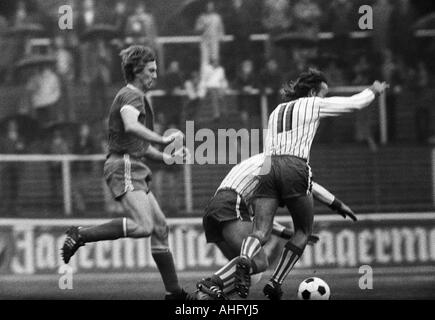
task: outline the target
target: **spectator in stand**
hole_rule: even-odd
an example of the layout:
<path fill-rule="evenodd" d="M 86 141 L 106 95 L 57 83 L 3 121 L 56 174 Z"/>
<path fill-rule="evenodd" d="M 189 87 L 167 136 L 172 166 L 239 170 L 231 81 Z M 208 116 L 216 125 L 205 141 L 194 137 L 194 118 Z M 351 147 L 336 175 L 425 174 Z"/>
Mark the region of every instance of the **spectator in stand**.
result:
<path fill-rule="evenodd" d="M 351 82 L 353 86 L 361 86 L 366 85 L 370 83 L 372 78 L 373 78 L 372 73 L 372 69 L 370 65 L 369 60 L 366 54 L 361 54 L 356 60 L 356 62 L 353 68 L 353 78 Z"/>
<path fill-rule="evenodd" d="M 345 75 L 344 74 L 344 70 L 340 67 L 338 59 L 338 57 L 331 57 L 329 60 L 327 65 L 324 71 L 325 75 L 326 75 L 331 86 L 341 86 L 346 85 Z"/>
<path fill-rule="evenodd" d="M 331 46 L 337 56 L 341 56 L 346 63 L 349 62 L 350 40 L 350 34 L 353 30 L 352 25 L 353 24 L 352 17 L 352 13 L 355 9 L 352 1 L 344 0 L 333 0 L 328 12 L 327 19 L 329 24 L 328 28 L 334 35 Z"/>
<path fill-rule="evenodd" d="M 355 119 L 355 139 L 357 142 L 366 143 L 369 147 L 371 151 L 375 152 L 377 149 L 377 145 L 373 136 L 372 127 L 372 123 L 371 112 L 370 108 L 365 108 L 356 112 Z M 372 78 L 372 71 L 368 59 L 367 55 L 361 54 L 353 68 L 353 79 L 350 83 L 354 86 L 365 86 L 371 83 Z"/>
<path fill-rule="evenodd" d="M 25 108 L 29 110 L 31 114 L 35 117 L 42 126 L 48 125 L 50 122 L 54 121 L 59 113 L 59 103 L 61 99 L 61 81 L 53 66 L 46 64 L 41 64 L 41 65 L 29 67 L 30 71 L 30 75 L 27 81 L 25 91 Z"/>
<path fill-rule="evenodd" d="M 123 78 L 122 69 L 120 68 L 121 62 L 121 58 L 119 55 L 119 53 L 122 49 L 124 47 L 125 35 L 128 17 L 127 10 L 127 6 L 125 1 L 121 0 L 116 2 L 114 13 L 110 20 L 115 27 L 117 31 L 117 37 L 110 42 L 115 47 L 112 51 L 112 64 L 111 68 L 112 80 L 115 83 L 119 83 L 123 82 Z"/>
<path fill-rule="evenodd" d="M 430 85 L 430 81 L 431 81 L 428 70 L 424 62 L 420 61 L 417 65 L 417 69 L 411 83 L 414 87 L 411 93 L 413 95 L 416 106 L 415 119 L 416 137 L 418 142 L 422 144 L 426 144 L 428 142 L 431 135 L 431 106 L 433 103 L 433 94 L 431 97 L 431 93 L 433 86 Z"/>
<path fill-rule="evenodd" d="M 269 39 L 265 43 L 265 56 L 267 57 L 276 56 L 280 50 L 275 50 L 275 46 L 273 44 L 273 38 L 277 35 L 290 30 L 293 25 L 293 13 L 291 9 L 291 0 L 265 0 L 263 5 L 262 24 L 265 30 L 269 35 Z"/>
<path fill-rule="evenodd" d="M 0 43 L 2 55 L 1 54 L 2 65 L 6 66 L 6 72 L 4 76 L 7 83 L 13 83 L 16 81 L 15 74 L 13 66 L 19 59 L 22 59 L 26 52 L 27 42 L 28 38 L 27 35 L 9 35 L 4 39 L 4 43 Z M 28 7 L 30 7 L 30 3 L 25 1 L 18 1 L 16 4 L 15 11 L 9 19 L 9 27 L 20 27 L 27 24 L 35 23 L 33 16 L 29 12 Z"/>
<path fill-rule="evenodd" d="M 394 1 L 394 5 L 391 14 L 389 30 L 390 36 L 390 47 L 392 50 L 394 55 L 404 60 L 405 63 L 409 65 L 416 65 L 416 44 L 416 40 L 413 33 L 414 31 L 412 27 L 416 18 L 416 14 L 409 0 L 400 0 Z"/>
<path fill-rule="evenodd" d="M 88 57 L 87 57 L 89 65 L 87 70 L 85 79 L 88 86 L 89 102 L 89 108 L 93 113 L 92 117 L 94 121 L 99 121 L 106 117 L 110 106 L 107 99 L 107 91 L 111 81 L 111 60 L 112 56 L 110 48 L 104 39 L 96 38 L 98 39 L 92 39 L 89 43 L 89 47 L 91 50 Z"/>
<path fill-rule="evenodd" d="M 75 68 L 74 63 L 74 58 L 71 52 L 67 49 L 64 36 L 59 34 L 55 37 L 54 42 L 55 48 L 54 53 L 56 60 L 56 68 L 59 78 L 61 86 L 61 93 L 62 99 L 61 106 L 59 109 L 60 114 L 57 118 L 62 121 L 75 121 L 76 119 L 75 111 L 74 109 L 75 107 L 71 100 L 73 91 L 74 77 L 74 72 Z"/>
<path fill-rule="evenodd" d="M 15 215 L 18 210 L 18 198 L 20 179 L 20 171 L 23 169 L 19 162 L 6 162 L 0 163 L 1 167 L 1 175 L 2 189 L 0 202 L 4 213 L 10 215 Z M 21 154 L 26 152 L 26 146 L 25 141 L 19 132 L 17 123 L 14 121 L 10 121 L 7 125 L 7 131 L 5 136 L 0 138 L 0 153 L 9 154 Z"/>
<path fill-rule="evenodd" d="M 4 56 L 4 53 L 8 53 L 8 42 L 6 38 L 3 33 L 7 29 L 8 25 L 8 21 L 7 20 L 4 16 L 0 14 L 0 49 L 2 53 L 2 55 L 0 55 L 0 86 L 5 81 L 7 77 L 6 74 L 8 72 L 9 68 L 9 63 L 11 56 L 9 55 Z"/>
<path fill-rule="evenodd" d="M 184 77 L 180 69 L 180 66 L 178 61 L 171 61 L 168 68 L 163 80 L 164 85 L 164 89 L 170 94 L 176 94 L 181 92 L 178 92 L 182 89 L 184 81 Z"/>
<path fill-rule="evenodd" d="M 135 8 L 134 13 L 127 18 L 125 30 L 125 34 L 127 38 L 127 44 L 133 43 L 145 45 L 150 47 L 157 51 L 157 39 L 158 33 L 157 28 L 154 17 L 151 13 L 147 11 L 147 8 L 144 2 L 139 2 Z"/>
<path fill-rule="evenodd" d="M 200 46 L 201 56 L 201 66 L 207 65 L 214 62 L 211 61 L 220 61 L 220 43 L 222 39 L 225 34 L 225 30 L 222 19 L 219 13 L 216 12 L 214 3 L 212 1 L 208 1 L 206 5 L 206 12 L 200 15 L 197 19 L 195 27 L 195 31 L 201 34 L 201 42 Z"/>
<path fill-rule="evenodd" d="M 121 0 L 116 2 L 113 16 L 111 17 L 110 22 L 115 26 L 118 31 L 118 33 L 121 40 L 122 38 L 123 40 L 126 29 L 128 18 L 126 1 Z"/>
<path fill-rule="evenodd" d="M 51 193 L 51 203 L 59 202 L 62 196 L 63 185 L 62 184 L 62 162 L 49 162 L 49 177 Z M 60 129 L 54 129 L 52 133 L 51 140 L 49 144 L 49 154 L 57 155 L 68 154 L 70 153 L 70 148 Z"/>
<path fill-rule="evenodd" d="M 103 22 L 103 18 L 99 11 L 96 7 L 94 0 L 84 0 L 80 9 L 79 16 L 77 19 L 76 27 L 79 39 L 90 28 L 95 25 Z M 89 60 L 89 56 L 94 48 L 91 47 L 91 43 L 88 41 L 83 41 L 79 43 L 80 59 L 80 79 L 82 83 L 89 84 L 89 79 L 88 70 L 92 63 Z"/>
<path fill-rule="evenodd" d="M 260 74 L 260 86 L 261 92 L 267 96 L 268 108 L 269 115 L 280 102 L 280 90 L 283 84 L 283 76 L 278 66 L 277 61 L 273 59 L 269 59 L 266 64 L 266 68 L 262 70 Z"/>
<path fill-rule="evenodd" d="M 80 37 L 86 30 L 95 25 L 103 22 L 103 18 L 96 7 L 96 4 L 94 0 L 83 0 L 79 9 L 79 15 L 77 19 L 76 27 L 79 33 Z"/>
<path fill-rule="evenodd" d="M 148 10 L 144 2 L 138 2 L 138 3 L 134 10 L 134 13 L 127 18 L 125 29 L 126 43 L 129 44 L 141 44 L 153 48 L 157 55 L 157 57 L 162 57 L 162 48 L 158 41 L 158 29 L 155 20 L 154 16 Z M 163 63 L 163 59 L 158 58 L 157 61 L 159 68 L 163 70 L 164 68 Z"/>
<path fill-rule="evenodd" d="M 85 197 L 90 181 L 89 179 L 93 169 L 93 163 L 89 161 L 77 161 L 73 163 L 73 169 L 74 175 L 72 181 L 72 194 L 74 207 L 78 215 L 81 215 L 85 213 L 87 208 Z M 79 155 L 88 155 L 97 153 L 97 149 L 94 141 L 91 135 L 91 131 L 89 125 L 84 123 L 80 126 L 78 135 L 73 143 L 73 153 Z"/>
<path fill-rule="evenodd" d="M 401 69 L 397 60 L 393 55 L 391 50 L 385 49 L 383 53 L 383 62 L 381 67 L 382 77 L 390 86 L 390 90 L 387 90 L 386 95 L 387 114 L 388 134 L 388 138 L 390 142 L 394 142 L 396 138 L 397 105 L 398 97 L 402 93 L 403 75 Z"/>
<path fill-rule="evenodd" d="M 179 62 L 177 61 L 171 61 L 167 71 L 163 77 L 163 88 L 167 94 L 160 99 L 163 100 L 162 108 L 167 112 L 167 116 L 169 116 L 169 122 L 174 123 L 180 125 L 183 117 L 180 117 L 183 99 L 182 94 L 184 83 L 184 77 L 180 69 Z"/>
<path fill-rule="evenodd" d="M 253 24 L 255 22 L 252 18 L 251 13 L 247 4 L 247 0 L 232 0 L 232 4 L 231 9 L 229 16 L 228 22 L 226 24 L 228 30 L 230 34 L 234 35 L 234 39 L 231 45 L 232 49 L 233 59 L 230 60 L 232 64 L 231 70 L 236 70 L 236 68 L 244 59 L 248 58 L 252 55 L 250 45 L 250 36 L 255 28 Z"/>
<path fill-rule="evenodd" d="M 262 22 L 263 26 L 269 34 L 274 35 L 287 31 L 293 26 L 293 17 L 291 9 L 291 4 L 290 0 L 265 0 L 263 6 L 263 15 Z"/>
<path fill-rule="evenodd" d="M 257 74 L 254 70 L 254 65 L 252 61 L 248 59 L 243 61 L 238 72 L 235 83 L 235 89 L 239 90 L 238 99 L 238 104 L 242 126 L 246 128 L 250 127 L 250 114 L 254 111 L 259 110 L 259 104 L 260 98 L 258 94 L 259 92 L 259 80 Z"/>
<path fill-rule="evenodd" d="M 373 47 L 374 51 L 378 54 L 382 54 L 385 50 L 389 48 L 389 29 L 393 8 L 389 0 L 377 0 L 373 6 L 373 25 L 375 26 L 373 30 Z"/>
<path fill-rule="evenodd" d="M 306 36 L 310 38 L 317 38 L 318 32 L 319 32 L 322 15 L 322 12 L 320 8 L 317 3 L 312 0 L 298 0 L 294 6 L 293 13 L 294 11 L 294 23 L 296 31 L 300 32 Z"/>
<path fill-rule="evenodd" d="M 196 120 L 196 116 L 199 109 L 204 98 L 206 93 L 201 80 L 200 75 L 198 71 L 192 71 L 190 78 L 185 81 L 184 85 L 184 89 L 187 95 L 187 99 L 184 106 L 184 110 L 183 115 L 184 121 L 192 121 Z"/>
<path fill-rule="evenodd" d="M 225 93 L 228 88 L 228 82 L 226 76 L 225 69 L 220 65 L 218 60 L 212 59 L 210 64 L 204 65 L 201 70 L 201 79 L 202 85 L 206 91 L 206 97 L 212 107 L 213 113 L 213 120 L 218 120 L 221 116 L 221 107 L 226 114 Z"/>
<path fill-rule="evenodd" d="M 12 18 L 12 22 L 13 26 L 20 26 L 28 24 L 34 22 L 31 15 L 29 14 L 28 9 L 28 5 L 30 4 L 26 4 L 26 1 L 18 1 L 15 13 L 13 17 Z"/>
<path fill-rule="evenodd" d="M 287 74 L 286 74 L 284 78 L 287 79 L 297 79 L 300 73 L 307 69 L 308 67 L 307 59 L 302 53 L 302 51 L 298 50 L 293 50 L 291 54 L 292 54 L 290 61 L 290 67 L 287 69 L 289 70 Z"/>

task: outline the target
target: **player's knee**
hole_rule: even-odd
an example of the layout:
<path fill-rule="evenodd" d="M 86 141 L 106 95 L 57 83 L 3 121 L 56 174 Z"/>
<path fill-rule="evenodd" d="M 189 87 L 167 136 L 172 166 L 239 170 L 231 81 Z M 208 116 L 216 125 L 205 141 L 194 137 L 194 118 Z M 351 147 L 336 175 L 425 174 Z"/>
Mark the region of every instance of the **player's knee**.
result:
<path fill-rule="evenodd" d="M 254 236 L 260 241 L 261 245 L 264 245 L 270 238 L 271 234 L 270 232 L 258 231 L 258 230 L 254 232 L 253 235 Z"/>
<path fill-rule="evenodd" d="M 154 229 L 153 234 L 160 240 L 164 240 L 168 238 L 169 232 L 169 226 L 165 223 L 163 224 L 159 224 L 154 227 Z"/>

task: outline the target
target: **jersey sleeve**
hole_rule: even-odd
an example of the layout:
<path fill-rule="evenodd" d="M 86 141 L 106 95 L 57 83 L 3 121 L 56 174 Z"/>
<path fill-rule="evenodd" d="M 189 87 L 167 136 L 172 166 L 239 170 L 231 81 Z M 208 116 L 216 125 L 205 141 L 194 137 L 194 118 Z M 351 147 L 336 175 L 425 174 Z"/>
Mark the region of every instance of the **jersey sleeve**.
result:
<path fill-rule="evenodd" d="M 143 97 L 139 94 L 135 92 L 129 91 L 125 91 L 120 97 L 120 108 L 124 107 L 124 106 L 128 105 L 132 106 L 142 113 L 144 112 L 143 108 Z"/>
<path fill-rule="evenodd" d="M 348 97 L 332 97 L 317 99 L 320 112 L 320 117 L 338 116 L 344 113 L 350 112 L 361 109 L 367 106 L 374 101 L 375 95 L 373 91 L 369 89 L 366 89 L 361 92 L 352 96 Z"/>

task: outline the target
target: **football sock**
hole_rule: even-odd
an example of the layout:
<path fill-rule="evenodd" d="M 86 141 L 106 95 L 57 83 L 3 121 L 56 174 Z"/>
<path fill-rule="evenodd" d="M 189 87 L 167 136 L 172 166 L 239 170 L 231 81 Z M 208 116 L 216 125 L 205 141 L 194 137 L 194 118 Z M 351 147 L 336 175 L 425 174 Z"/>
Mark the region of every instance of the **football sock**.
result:
<path fill-rule="evenodd" d="M 235 273 L 237 264 L 239 257 L 236 257 L 229 262 L 223 267 L 219 270 L 213 275 L 212 280 L 216 283 L 221 284 L 222 291 L 228 296 L 235 293 L 234 280 Z M 254 261 L 252 261 L 251 266 L 251 274 L 257 274 L 257 267 Z"/>
<path fill-rule="evenodd" d="M 241 256 L 244 256 L 250 259 L 251 259 L 260 251 L 262 246 L 260 240 L 255 236 L 251 236 L 251 235 L 244 239 L 244 240 L 242 244 L 241 251 Z"/>
<path fill-rule="evenodd" d="M 295 264 L 303 253 L 303 249 L 297 247 L 288 241 L 281 254 L 278 264 L 273 273 L 271 280 L 279 284 L 282 284 L 284 280 Z"/>
<path fill-rule="evenodd" d="M 215 282 L 222 284 L 222 289 L 225 294 L 226 292 L 226 294 L 234 289 L 234 276 L 236 268 L 237 263 L 239 258 L 237 257 L 227 263 L 226 265 L 216 272 L 212 278 Z M 220 279 L 218 280 L 214 280 L 217 278 L 216 277 Z"/>
<path fill-rule="evenodd" d="M 162 278 L 165 288 L 168 293 L 177 293 L 181 291 L 181 287 L 179 285 L 178 279 L 175 268 L 173 257 L 171 252 L 167 249 L 152 249 L 152 256 L 157 266 Z"/>
<path fill-rule="evenodd" d="M 107 223 L 96 226 L 81 228 L 79 229 L 79 233 L 82 238 L 84 242 L 92 242 L 108 240 L 115 240 L 127 236 L 127 218 L 118 218 L 113 220 L 112 220 Z"/>

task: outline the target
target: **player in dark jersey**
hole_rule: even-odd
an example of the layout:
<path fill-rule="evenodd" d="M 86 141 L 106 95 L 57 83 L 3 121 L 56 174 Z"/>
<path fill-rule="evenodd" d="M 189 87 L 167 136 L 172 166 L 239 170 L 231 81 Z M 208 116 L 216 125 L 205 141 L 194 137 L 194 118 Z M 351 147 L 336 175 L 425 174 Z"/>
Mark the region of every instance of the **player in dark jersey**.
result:
<path fill-rule="evenodd" d="M 147 159 L 161 160 L 169 163 L 172 156 L 159 151 L 151 144 L 169 145 L 177 139 L 183 138 L 183 134 L 178 132 L 166 137 L 161 136 L 153 131 L 154 119 L 153 109 L 145 96 L 145 91 L 151 88 L 157 77 L 156 59 L 152 50 L 143 46 L 135 45 L 121 51 L 122 67 L 127 85 L 118 92 L 110 108 L 109 123 L 109 150 L 104 167 L 104 176 L 108 186 L 116 200 L 121 202 L 129 217 L 115 219 L 105 224 L 85 228 L 75 226 L 68 229 L 66 238 L 62 248 L 63 261 L 67 263 L 77 250 L 86 243 L 107 240 L 113 240 L 125 237 L 134 238 L 150 237 L 152 254 L 163 280 L 166 292 L 165 299 L 174 299 L 179 300 L 188 299 L 189 295 L 180 287 L 175 268 L 172 254 L 169 249 L 168 242 L 168 226 L 163 213 L 153 194 L 149 188 L 151 177 L 151 171 L 146 164 Z M 182 155 L 183 149 L 176 156 Z"/>

